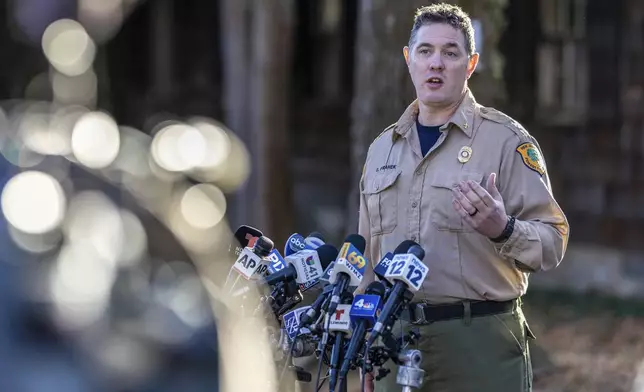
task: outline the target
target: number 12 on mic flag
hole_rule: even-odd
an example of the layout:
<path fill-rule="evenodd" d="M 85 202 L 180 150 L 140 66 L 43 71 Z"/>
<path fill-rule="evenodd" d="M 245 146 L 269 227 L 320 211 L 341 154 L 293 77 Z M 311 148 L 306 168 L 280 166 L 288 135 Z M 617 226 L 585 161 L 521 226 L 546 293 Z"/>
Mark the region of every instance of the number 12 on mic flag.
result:
<path fill-rule="evenodd" d="M 415 256 L 411 254 L 399 254 L 394 256 L 384 277 L 391 281 L 401 281 L 407 284 L 412 290 L 417 291 L 419 290 L 428 273 L 428 267 L 424 264 Z"/>

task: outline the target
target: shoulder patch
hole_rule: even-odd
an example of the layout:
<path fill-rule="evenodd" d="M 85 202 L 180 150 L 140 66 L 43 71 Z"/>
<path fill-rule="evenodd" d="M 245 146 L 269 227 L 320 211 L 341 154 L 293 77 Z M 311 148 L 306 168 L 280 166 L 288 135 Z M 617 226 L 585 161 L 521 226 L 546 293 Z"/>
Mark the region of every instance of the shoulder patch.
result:
<path fill-rule="evenodd" d="M 519 145 L 515 150 L 521 155 L 523 162 L 527 167 L 543 176 L 546 171 L 544 161 L 540 152 L 538 148 L 534 144 L 529 142 L 526 142 Z"/>

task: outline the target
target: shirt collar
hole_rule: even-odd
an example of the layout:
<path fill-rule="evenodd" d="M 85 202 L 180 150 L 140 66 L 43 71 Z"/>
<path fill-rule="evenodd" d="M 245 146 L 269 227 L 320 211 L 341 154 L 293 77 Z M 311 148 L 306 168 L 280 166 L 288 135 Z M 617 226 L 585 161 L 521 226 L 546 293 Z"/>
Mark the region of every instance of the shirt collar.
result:
<path fill-rule="evenodd" d="M 441 130 L 447 129 L 452 123 L 464 132 L 468 137 L 472 137 L 472 132 L 476 102 L 472 93 L 468 88 L 465 95 L 457 109 L 451 117 L 441 128 Z M 415 124 L 419 113 L 418 102 L 418 98 L 409 105 L 396 124 L 393 135 L 394 141 L 400 136 L 405 137 Z"/>

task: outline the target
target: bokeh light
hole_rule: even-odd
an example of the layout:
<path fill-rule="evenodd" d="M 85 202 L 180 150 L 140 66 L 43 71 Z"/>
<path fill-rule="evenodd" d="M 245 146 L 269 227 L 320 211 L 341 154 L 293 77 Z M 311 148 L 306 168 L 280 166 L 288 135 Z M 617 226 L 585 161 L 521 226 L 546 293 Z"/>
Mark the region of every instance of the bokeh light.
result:
<path fill-rule="evenodd" d="M 198 184 L 190 188 L 184 193 L 180 203 L 181 212 L 188 223 L 193 226 L 200 229 L 207 229 L 216 226 L 223 218 L 226 212 L 226 200 L 224 195 L 219 188 L 209 184 Z"/>
<path fill-rule="evenodd" d="M 50 290 L 54 308 L 54 317 L 58 325 L 65 330 L 75 330 L 86 327 L 98 321 L 105 313 L 107 306 L 111 287 L 115 277 L 115 268 L 100 259 L 89 243 L 75 243 L 64 247 L 60 253 L 50 277 Z"/>
<path fill-rule="evenodd" d="M 53 71 L 51 75 L 51 84 L 55 101 L 62 104 L 77 105 L 83 105 L 91 108 L 95 105 L 97 97 L 98 82 L 97 75 L 91 69 L 83 73 L 75 76 L 69 76 L 59 72 Z"/>
<path fill-rule="evenodd" d="M 78 17 L 80 22 L 87 27 L 88 32 L 96 42 L 101 43 L 113 37 L 115 33 L 119 31 L 124 19 L 124 7 L 123 0 L 78 0 Z"/>
<path fill-rule="evenodd" d="M 77 76 L 87 72 L 93 63 L 96 51 L 95 44 L 84 28 L 79 22 L 69 19 L 59 19 L 48 26 L 43 35 L 42 40 L 42 47 L 45 55 L 53 67 L 59 72 L 68 76 Z"/>
<path fill-rule="evenodd" d="M 72 150 L 75 157 L 80 163 L 90 168 L 98 169 L 106 167 L 112 163 L 116 158 L 118 154 L 120 146 L 120 135 L 118 127 L 114 120 L 107 114 L 100 112 L 92 112 L 84 115 L 79 119 L 73 129 L 71 141 Z"/>
<path fill-rule="evenodd" d="M 2 210 L 9 223 L 19 230 L 26 233 L 37 234 L 45 233 L 54 229 L 62 222 L 65 214 L 66 197 L 59 182 L 50 175 L 36 171 L 26 171 L 11 178 L 6 185 L 2 192 L 1 199 Z"/>
<path fill-rule="evenodd" d="M 152 156 L 155 162 L 162 168 L 171 172 L 183 172 L 194 168 L 201 164 L 206 158 L 206 149 L 205 140 L 202 134 L 195 128 L 186 124 L 176 123 L 163 127 L 154 137 L 152 144 Z"/>
<path fill-rule="evenodd" d="M 19 124 L 18 132 L 21 139 L 25 146 L 33 151 L 43 155 L 65 155 L 71 152 L 70 138 L 72 125 L 80 114 L 78 113 L 86 110 L 79 107 L 70 107 L 68 108 L 56 107 L 45 102 L 31 103 L 23 112 L 15 114 L 16 120 Z"/>
<path fill-rule="evenodd" d="M 211 120 L 204 118 L 194 118 L 189 122 L 193 127 L 199 131 L 203 138 L 204 143 L 208 153 L 201 162 L 197 165 L 196 169 L 207 170 L 211 170 L 219 167 L 229 158 L 231 150 L 231 141 L 223 125 L 217 123 Z"/>

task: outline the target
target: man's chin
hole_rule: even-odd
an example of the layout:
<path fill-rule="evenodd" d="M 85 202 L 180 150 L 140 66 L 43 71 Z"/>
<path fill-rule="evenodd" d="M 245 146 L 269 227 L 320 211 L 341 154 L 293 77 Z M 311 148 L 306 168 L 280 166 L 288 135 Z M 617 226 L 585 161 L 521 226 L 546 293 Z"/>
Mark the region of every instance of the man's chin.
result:
<path fill-rule="evenodd" d="M 448 97 L 444 94 L 435 93 L 431 94 L 425 94 L 419 97 L 419 101 L 423 103 L 424 105 L 429 106 L 438 106 L 446 104 L 448 100 Z"/>

